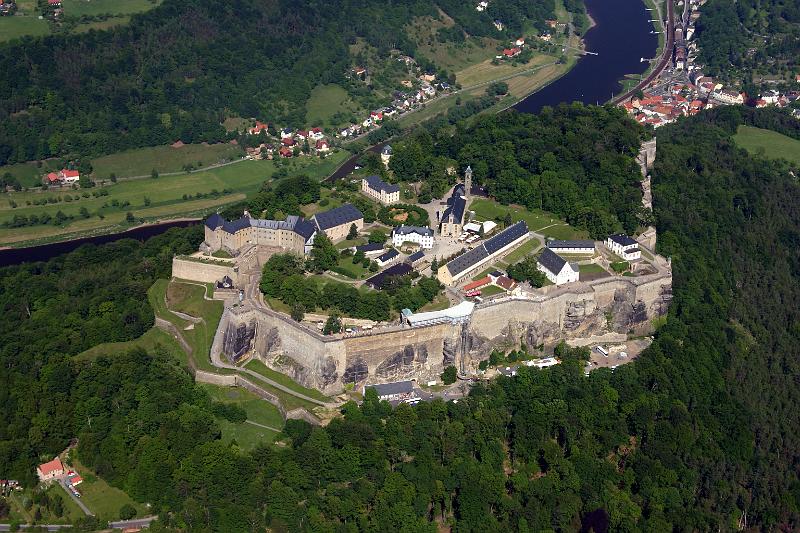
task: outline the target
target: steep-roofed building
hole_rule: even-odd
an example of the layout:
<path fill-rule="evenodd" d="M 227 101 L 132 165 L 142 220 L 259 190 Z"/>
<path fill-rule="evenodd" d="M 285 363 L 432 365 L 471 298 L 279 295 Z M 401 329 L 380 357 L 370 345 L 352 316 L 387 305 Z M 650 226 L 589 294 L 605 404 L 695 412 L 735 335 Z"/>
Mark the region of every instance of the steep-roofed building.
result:
<path fill-rule="evenodd" d="M 561 285 L 567 283 L 578 281 L 579 277 L 578 269 L 574 267 L 564 259 L 549 248 L 544 249 L 538 260 L 537 268 L 545 274 L 549 281 L 556 285 Z"/>
<path fill-rule="evenodd" d="M 317 230 L 313 223 L 292 214 L 282 221 L 262 219 L 255 219 L 246 214 L 237 220 L 227 221 L 218 214 L 213 214 L 205 222 L 205 240 L 201 249 L 212 252 L 222 249 L 227 251 L 233 255 L 237 255 L 242 248 L 248 245 L 255 245 L 268 247 L 303 255 L 309 252 L 313 244 L 313 240 Z"/>
<path fill-rule="evenodd" d="M 549 240 L 546 245 L 548 248 L 557 253 L 588 254 L 595 254 L 595 242 L 591 240 Z"/>
<path fill-rule="evenodd" d="M 362 231 L 364 224 L 363 214 L 354 206 L 348 203 L 328 211 L 315 214 L 312 218 L 317 229 L 323 232 L 333 241 L 343 240 L 347 237 L 351 225 L 355 224 L 358 231 Z"/>
<path fill-rule="evenodd" d="M 367 196 L 385 205 L 389 205 L 400 201 L 400 189 L 397 185 L 386 183 L 379 176 L 373 175 L 362 178 L 362 192 Z"/>
<path fill-rule="evenodd" d="M 434 245 L 434 237 L 433 230 L 427 227 L 411 226 L 406 226 L 402 225 L 392 230 L 392 242 L 394 246 L 399 247 L 406 242 L 411 242 L 417 244 L 424 249 L 431 249 Z"/>
<path fill-rule="evenodd" d="M 453 285 L 485 265 L 494 259 L 499 257 L 517 247 L 527 239 L 529 235 L 528 227 L 525 221 L 519 221 L 471 250 L 455 258 L 438 269 L 437 277 L 444 285 Z"/>
<path fill-rule="evenodd" d="M 627 235 L 623 234 L 617 234 L 607 237 L 606 245 L 612 252 L 618 255 L 624 260 L 629 261 L 640 259 L 641 253 L 638 243 L 633 239 Z"/>
<path fill-rule="evenodd" d="M 450 197 L 447 201 L 447 207 L 442 213 L 439 219 L 439 234 L 446 237 L 459 237 L 463 231 L 464 224 L 466 223 L 465 216 L 467 210 L 471 188 L 472 174 L 471 167 L 468 166 L 465 172 L 464 179 L 464 183 L 456 185 Z"/>

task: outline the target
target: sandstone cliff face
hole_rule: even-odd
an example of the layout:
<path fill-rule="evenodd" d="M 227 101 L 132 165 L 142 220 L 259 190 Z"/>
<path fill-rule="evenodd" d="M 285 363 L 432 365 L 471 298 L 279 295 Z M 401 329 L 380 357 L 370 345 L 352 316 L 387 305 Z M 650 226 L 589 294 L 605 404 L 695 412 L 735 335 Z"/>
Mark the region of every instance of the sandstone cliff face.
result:
<path fill-rule="evenodd" d="M 632 330 L 640 334 L 648 329 L 653 318 L 666 313 L 672 298 L 671 279 L 667 271 L 665 275 L 630 278 L 615 278 L 596 284 L 576 283 L 573 290 L 555 291 L 550 295 L 508 300 L 476 307 L 469 323 L 453 325 L 445 324 L 416 328 L 393 327 L 364 334 L 341 337 L 325 337 L 273 313 L 252 309 L 227 314 L 220 326 L 225 339 L 220 351 L 235 353 L 247 347 L 270 367 L 286 374 L 302 385 L 331 394 L 340 392 L 345 384 L 351 383 L 359 387 L 364 384 L 415 378 L 421 381 L 438 376 L 446 366 L 473 363 L 487 358 L 493 349 L 511 350 L 523 343 L 528 346 L 553 345 L 563 340 L 587 337 L 611 332 L 626 333 Z"/>

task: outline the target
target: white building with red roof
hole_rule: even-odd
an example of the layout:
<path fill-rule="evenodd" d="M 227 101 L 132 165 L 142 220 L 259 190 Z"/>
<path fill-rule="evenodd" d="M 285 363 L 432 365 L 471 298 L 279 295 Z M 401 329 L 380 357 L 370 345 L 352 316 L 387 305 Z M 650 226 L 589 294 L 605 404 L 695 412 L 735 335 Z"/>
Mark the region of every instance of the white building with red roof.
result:
<path fill-rule="evenodd" d="M 57 456 L 56 458 L 46 463 L 44 463 L 38 466 L 36 471 L 37 475 L 41 481 L 44 481 L 56 478 L 64 475 L 65 471 L 63 464 Z"/>

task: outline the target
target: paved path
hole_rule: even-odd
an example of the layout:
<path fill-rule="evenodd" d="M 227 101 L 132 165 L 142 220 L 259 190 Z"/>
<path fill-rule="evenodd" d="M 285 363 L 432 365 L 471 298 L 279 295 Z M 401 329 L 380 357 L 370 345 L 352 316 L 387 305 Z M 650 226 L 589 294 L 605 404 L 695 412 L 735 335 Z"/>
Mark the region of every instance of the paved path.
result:
<path fill-rule="evenodd" d="M 251 420 L 247 420 L 244 422 L 261 428 L 262 428 L 276 432 L 280 432 L 281 430 L 276 428 L 258 423 Z"/>
<path fill-rule="evenodd" d="M 87 516 L 95 516 L 90 510 L 83 502 L 80 498 L 76 497 L 69 487 L 66 478 L 59 479 L 59 483 L 68 495 L 81 509 Z"/>
<path fill-rule="evenodd" d="M 155 521 L 159 517 L 155 516 L 144 517 L 144 518 L 121 521 L 109 522 L 109 527 L 117 529 L 136 528 L 145 528 L 149 526 L 151 522 Z"/>

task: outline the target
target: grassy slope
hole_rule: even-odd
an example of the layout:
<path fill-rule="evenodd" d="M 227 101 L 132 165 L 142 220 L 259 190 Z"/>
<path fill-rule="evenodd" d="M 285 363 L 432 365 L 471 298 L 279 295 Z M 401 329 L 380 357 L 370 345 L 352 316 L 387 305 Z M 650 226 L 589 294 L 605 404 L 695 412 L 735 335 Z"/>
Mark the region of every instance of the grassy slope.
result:
<path fill-rule="evenodd" d="M 261 362 L 262 361 L 254 360 L 248 363 L 246 367 L 295 391 L 316 399 L 322 401 L 329 401 L 329 398 L 317 390 L 304 387 L 293 380 L 287 375 L 271 369 Z"/>
<path fill-rule="evenodd" d="M 340 86 L 333 84 L 317 86 L 311 93 L 306 104 L 306 123 L 308 127 L 334 125 L 338 126 L 342 124 L 332 124 L 331 119 L 336 112 L 347 110 L 355 113 L 360 110 L 360 106 L 352 101 L 345 90 Z"/>
<path fill-rule="evenodd" d="M 136 509 L 138 517 L 148 515 L 148 510 L 144 504 L 136 502 L 120 489 L 111 486 L 78 461 L 73 461 L 75 469 L 81 476 L 84 481 L 77 487 L 81 494 L 81 499 L 94 514 L 102 520 L 119 520 L 119 509 L 126 504 L 132 505 Z"/>
<path fill-rule="evenodd" d="M 39 36 L 48 34 L 50 31 L 47 21 L 38 19 L 36 15 L 15 15 L 8 17 L 0 17 L 0 42 L 7 41 L 25 36 Z"/>
<path fill-rule="evenodd" d="M 71 234 L 102 229 L 108 230 L 119 229 L 124 223 L 127 211 L 132 211 L 136 217 L 153 220 L 192 214 L 201 214 L 219 206 L 243 200 L 246 194 L 256 191 L 264 181 L 274 173 L 277 167 L 272 161 L 243 161 L 238 163 L 210 170 L 171 176 L 162 176 L 155 180 L 150 178 L 123 181 L 106 186 L 110 196 L 96 198 L 92 197 L 42 206 L 27 206 L 25 202 L 45 198 L 79 194 L 83 191 L 56 191 L 11 193 L 3 195 L 6 201 L 0 201 L 0 222 L 11 220 L 14 215 L 27 216 L 34 214 L 39 216 L 46 212 L 53 216 L 60 210 L 68 215 L 77 216 L 81 207 L 85 207 L 92 216 L 87 219 L 77 219 L 63 226 L 43 225 L 10 229 L 0 228 L 0 244 L 20 243 L 36 239 L 65 238 Z M 304 172 L 310 176 L 320 178 L 327 176 L 349 155 L 345 152 L 339 152 L 321 161 L 314 158 L 306 158 L 293 162 L 294 166 L 289 167 L 292 173 Z M 203 199 L 183 200 L 184 194 L 209 193 L 213 190 L 230 189 L 232 193 Z M 110 202 L 115 199 L 121 203 L 130 202 L 127 208 L 110 207 Z M 13 210 L 7 200 L 14 200 L 19 206 Z M 144 207 L 145 196 L 150 199 L 152 205 Z M 105 218 L 100 220 L 96 213 L 102 213 Z"/>
<path fill-rule="evenodd" d="M 62 5 L 66 16 L 75 17 L 79 17 L 85 15 L 96 15 L 107 14 L 122 15 L 143 12 L 153 8 L 158 4 L 158 1 L 142 0 L 63 0 Z"/>
<path fill-rule="evenodd" d="M 470 205 L 470 210 L 475 211 L 477 219 L 490 220 L 503 220 L 509 212 L 513 221 L 525 220 L 530 230 L 542 233 L 546 236 L 558 239 L 586 238 L 587 232 L 573 228 L 553 214 L 539 210 L 528 210 L 522 207 L 504 206 L 493 200 L 482 198 L 476 198 Z"/>
<path fill-rule="evenodd" d="M 256 423 L 274 428 L 281 429 L 284 423 L 279 411 L 275 406 L 259 398 L 245 389 L 225 387 L 202 383 L 201 387 L 210 395 L 213 400 L 220 402 L 237 404 L 247 412 L 247 419 Z M 239 446 L 245 449 L 253 449 L 257 444 L 264 443 L 268 444 L 274 441 L 279 433 L 274 431 L 248 423 L 236 424 L 219 418 L 217 421 L 222 429 L 224 442 L 235 440 Z"/>
<path fill-rule="evenodd" d="M 240 146 L 223 143 L 210 145 L 190 144 L 177 148 L 166 146 L 150 147 L 130 150 L 98 158 L 92 160 L 95 179 L 107 179 L 113 172 L 118 177 L 125 177 L 147 175 L 154 169 L 161 173 L 178 172 L 183 170 L 184 165 L 191 164 L 197 167 L 203 167 L 226 160 L 228 161 L 240 158 L 244 153 Z"/>
<path fill-rule="evenodd" d="M 772 159 L 777 159 L 781 158 L 786 159 L 795 164 L 800 164 L 800 141 L 770 130 L 763 129 L 742 125 L 738 129 L 734 139 L 737 145 L 754 155 L 762 153 L 766 157 Z"/>
<path fill-rule="evenodd" d="M 149 352 L 157 348 L 164 349 L 169 354 L 177 358 L 186 364 L 186 355 L 180 347 L 177 341 L 167 333 L 160 329 L 153 327 L 137 339 L 126 342 L 104 343 L 91 348 L 75 357 L 79 360 L 86 360 L 93 359 L 100 356 L 112 356 L 118 353 L 123 353 L 135 348 L 141 348 Z"/>

